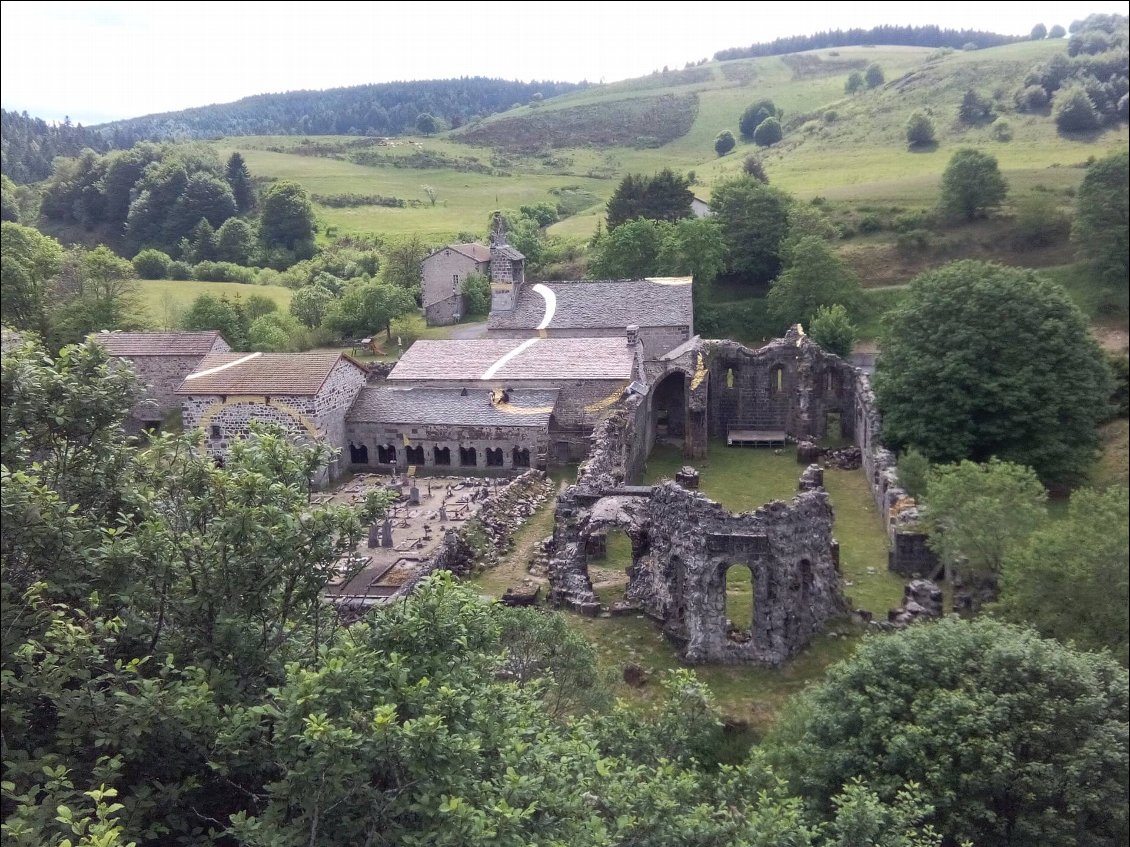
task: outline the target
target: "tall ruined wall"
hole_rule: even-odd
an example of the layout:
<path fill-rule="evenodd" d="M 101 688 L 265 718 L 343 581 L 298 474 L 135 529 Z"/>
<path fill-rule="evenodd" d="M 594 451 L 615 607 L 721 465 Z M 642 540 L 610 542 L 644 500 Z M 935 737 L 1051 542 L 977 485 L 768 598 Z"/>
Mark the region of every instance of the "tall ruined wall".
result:
<path fill-rule="evenodd" d="M 599 610 L 588 574 L 588 551 L 600 546 L 593 541 L 612 527 L 622 528 L 632 540 L 633 557 L 626 600 L 662 623 L 665 633 L 679 644 L 686 661 L 777 665 L 799 652 L 828 620 L 846 612 L 838 566 L 838 549 L 832 535 L 833 515 L 827 494 L 821 490 L 800 493 L 791 503 L 773 502 L 751 513 L 731 514 L 714 502 L 671 482 L 649 489 L 607 489 L 604 497 L 595 498 L 574 487 L 559 499 L 553 558 L 550 563 L 551 602 L 591 614 Z M 750 621 L 728 620 L 726 608 L 726 572 L 733 567 L 749 567 L 753 579 L 754 611 Z"/>
<path fill-rule="evenodd" d="M 709 407 L 709 428 L 711 437 L 724 438 L 729 430 L 780 430 L 797 440 L 822 438 L 826 433 L 831 415 L 839 415 L 843 433 L 851 437 L 857 370 L 838 357 L 828 353 L 794 328 L 784 337 L 753 351 L 733 341 L 704 341 L 710 370 Z"/>

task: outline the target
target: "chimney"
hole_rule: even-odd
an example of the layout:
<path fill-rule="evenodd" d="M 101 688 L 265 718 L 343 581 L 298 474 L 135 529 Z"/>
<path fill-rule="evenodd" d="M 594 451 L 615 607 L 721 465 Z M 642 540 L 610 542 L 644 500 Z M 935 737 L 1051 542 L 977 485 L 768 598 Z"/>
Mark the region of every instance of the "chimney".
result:
<path fill-rule="evenodd" d="M 627 347 L 634 348 L 639 344 L 639 325 L 628 325 L 626 328 Z"/>

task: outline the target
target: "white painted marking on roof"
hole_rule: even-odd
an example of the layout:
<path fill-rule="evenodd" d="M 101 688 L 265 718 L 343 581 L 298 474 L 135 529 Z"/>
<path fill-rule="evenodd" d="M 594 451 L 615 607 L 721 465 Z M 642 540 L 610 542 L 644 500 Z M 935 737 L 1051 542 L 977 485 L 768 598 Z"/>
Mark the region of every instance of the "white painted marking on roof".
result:
<path fill-rule="evenodd" d="M 690 285 L 694 278 L 690 276 L 682 276 L 680 277 L 648 277 L 644 279 L 649 282 L 655 284 L 673 286 Z"/>
<path fill-rule="evenodd" d="M 538 342 L 540 338 L 532 338 L 525 341 L 499 358 L 480 376 L 479 380 L 489 380 L 511 360 Z"/>
<path fill-rule="evenodd" d="M 532 290 L 539 294 L 545 300 L 546 308 L 544 316 L 536 328 L 538 330 L 547 329 L 555 314 L 557 302 L 555 293 L 549 288 L 543 284 L 539 283 L 533 286 Z"/>
<path fill-rule="evenodd" d="M 191 374 L 186 377 L 186 381 L 195 379 L 213 374 L 241 364 L 263 355 L 259 352 L 254 352 L 232 361 L 209 369 Z"/>

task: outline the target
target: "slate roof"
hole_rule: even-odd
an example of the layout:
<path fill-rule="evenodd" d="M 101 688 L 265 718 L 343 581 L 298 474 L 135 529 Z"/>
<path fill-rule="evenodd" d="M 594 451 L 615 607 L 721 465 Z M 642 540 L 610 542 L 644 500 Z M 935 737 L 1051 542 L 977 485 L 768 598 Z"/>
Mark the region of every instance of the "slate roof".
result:
<path fill-rule="evenodd" d="M 110 355 L 120 357 L 169 356 L 187 356 L 196 355 L 203 356 L 209 353 L 216 341 L 222 337 L 218 331 L 180 332 L 115 332 L 93 333 L 90 338 L 104 346 Z"/>
<path fill-rule="evenodd" d="M 389 376 L 389 380 L 428 380 L 451 381 L 490 380 L 495 383 L 520 380 L 631 379 L 635 353 L 621 336 L 597 338 L 537 338 L 529 339 L 417 340 L 404 354 Z"/>
<path fill-rule="evenodd" d="M 513 247 L 508 245 L 501 245 L 493 248 L 496 254 L 501 257 L 513 260 L 524 260 L 525 258 L 524 254 L 523 254 Z"/>
<path fill-rule="evenodd" d="M 612 281 L 572 281 L 539 283 L 551 291 L 556 299 L 556 309 L 547 329 L 624 328 L 633 324 L 641 327 L 690 326 L 694 320 L 690 277 L 675 277 Z M 517 303 L 512 311 L 490 313 L 488 327 L 492 329 L 533 329 L 538 327 L 546 312 L 546 300 L 530 284 L 522 286 Z"/>
<path fill-rule="evenodd" d="M 213 353 L 204 358 L 193 373 L 187 377 L 176 391 L 177 395 L 316 395 L 338 362 L 344 359 L 365 373 L 364 367 L 348 356 L 334 352 L 309 352 L 293 354 L 269 353 Z"/>
<path fill-rule="evenodd" d="M 401 388 L 383 385 L 363 387 L 347 416 L 349 422 L 424 425 L 497 426 L 547 428 L 559 392 L 555 390 L 514 390 L 509 392 L 507 403 L 492 403 L 492 392 L 487 389 L 466 389 L 465 393 L 458 388 Z"/>
<path fill-rule="evenodd" d="M 489 262 L 491 257 L 490 252 L 490 248 L 480 243 L 472 242 L 471 243 L 451 244 L 437 250 L 425 258 L 425 262 L 433 256 L 437 255 L 445 250 L 452 250 L 470 258 L 477 263 L 482 263 Z"/>

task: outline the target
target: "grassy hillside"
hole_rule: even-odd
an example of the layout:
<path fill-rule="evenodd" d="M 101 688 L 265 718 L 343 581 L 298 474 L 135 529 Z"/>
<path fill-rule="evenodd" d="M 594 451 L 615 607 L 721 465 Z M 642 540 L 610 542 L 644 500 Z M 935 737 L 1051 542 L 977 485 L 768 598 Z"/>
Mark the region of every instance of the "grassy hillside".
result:
<path fill-rule="evenodd" d="M 874 214 L 886 219 L 907 210 L 933 206 L 941 173 L 953 151 L 967 145 L 995 154 L 1012 188 L 1010 203 L 1036 190 L 1051 192 L 1067 207 L 1082 176 L 1081 163 L 1129 143 L 1126 125 L 1082 138 L 1060 137 L 1048 116 L 1015 113 L 1011 97 L 1028 68 L 1065 49 L 1064 41 L 1042 41 L 968 52 L 906 47 L 858 47 L 719 63 L 591 88 L 512 109 L 442 136 L 386 142 L 370 139 L 354 142 L 374 148 L 363 155 L 343 148 L 349 139 L 322 139 L 321 149 L 298 137 L 239 138 L 216 142 L 223 152 L 241 149 L 256 176 L 299 180 L 314 194 L 360 194 L 402 198 L 406 207 L 318 208 L 323 223 L 337 232 L 420 233 L 435 242 L 484 228 L 488 210 L 556 199 L 554 192 L 569 188 L 594 201 L 551 228 L 553 234 L 584 239 L 592 233 L 619 178 L 629 172 L 653 172 L 665 166 L 697 175 L 696 193 L 708 199 L 712 184 L 739 172 L 743 158 L 753 151 L 763 156 L 770 181 L 803 199 L 822 198 L 833 213 L 844 216 Z M 747 104 L 764 96 L 772 99 L 785 112 L 786 134 L 782 143 L 766 151 L 744 142 L 722 159 L 713 153 L 713 139 L 722 128 L 736 132 L 738 118 Z M 967 129 L 955 119 L 963 93 L 971 87 L 992 100 L 1014 134 L 1008 143 L 994 140 L 987 125 Z M 914 109 L 930 112 L 937 127 L 938 147 L 928 152 L 908 152 L 903 134 L 907 118 Z M 847 73 L 874 61 L 883 68 L 887 82 L 879 88 L 849 97 L 842 92 Z M 437 204 L 429 204 L 423 186 L 436 189 Z M 1056 254 L 1037 264 L 1062 264 L 1065 256 Z"/>

